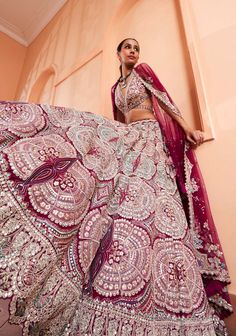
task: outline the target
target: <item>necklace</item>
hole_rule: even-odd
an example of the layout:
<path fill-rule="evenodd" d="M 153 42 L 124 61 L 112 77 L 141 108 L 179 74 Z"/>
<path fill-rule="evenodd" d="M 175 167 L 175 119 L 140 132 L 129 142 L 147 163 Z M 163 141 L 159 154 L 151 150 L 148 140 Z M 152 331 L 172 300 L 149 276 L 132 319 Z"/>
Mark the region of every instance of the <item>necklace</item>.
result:
<path fill-rule="evenodd" d="M 129 77 L 132 72 L 131 70 L 127 75 L 123 77 L 122 75 L 119 79 L 119 82 L 122 89 L 126 87 L 127 85 L 126 81 L 128 77 Z"/>

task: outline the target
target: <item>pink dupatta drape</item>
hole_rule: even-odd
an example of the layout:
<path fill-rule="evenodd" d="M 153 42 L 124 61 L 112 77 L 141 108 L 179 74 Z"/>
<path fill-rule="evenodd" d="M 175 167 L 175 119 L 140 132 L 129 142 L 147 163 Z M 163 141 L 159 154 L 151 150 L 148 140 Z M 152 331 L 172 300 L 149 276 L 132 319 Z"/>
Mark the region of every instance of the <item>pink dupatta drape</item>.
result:
<path fill-rule="evenodd" d="M 164 140 L 171 156 L 176 170 L 177 182 L 191 233 L 193 238 L 195 251 L 207 296 L 219 317 L 223 318 L 227 316 L 232 312 L 232 308 L 226 286 L 230 281 L 227 268 L 218 236 L 212 216 L 204 183 L 196 158 L 195 154 L 186 140 L 185 135 L 182 129 L 159 105 L 159 99 L 164 102 L 167 108 L 170 104 L 174 107 L 176 106 L 170 96 L 152 69 L 147 64 L 143 63 L 136 66 L 134 70 L 139 75 L 147 89 L 151 92 L 152 99 L 155 116 L 159 123 L 163 134 Z M 118 83 L 118 80 L 112 88 L 112 99 L 114 118 L 124 123 L 123 115 L 116 109 L 115 102 L 115 89 Z"/>

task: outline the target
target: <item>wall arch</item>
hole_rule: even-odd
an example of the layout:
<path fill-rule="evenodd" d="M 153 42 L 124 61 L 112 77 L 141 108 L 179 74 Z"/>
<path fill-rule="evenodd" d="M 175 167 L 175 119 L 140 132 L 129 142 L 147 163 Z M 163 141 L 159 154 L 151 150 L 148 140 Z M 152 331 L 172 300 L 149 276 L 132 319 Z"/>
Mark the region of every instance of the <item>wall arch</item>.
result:
<path fill-rule="evenodd" d="M 53 102 L 55 86 L 56 68 L 55 64 L 50 66 L 50 67 L 42 71 L 32 86 L 32 87 L 29 94 L 28 100 L 29 102 L 38 103 L 45 103 L 52 104 Z"/>

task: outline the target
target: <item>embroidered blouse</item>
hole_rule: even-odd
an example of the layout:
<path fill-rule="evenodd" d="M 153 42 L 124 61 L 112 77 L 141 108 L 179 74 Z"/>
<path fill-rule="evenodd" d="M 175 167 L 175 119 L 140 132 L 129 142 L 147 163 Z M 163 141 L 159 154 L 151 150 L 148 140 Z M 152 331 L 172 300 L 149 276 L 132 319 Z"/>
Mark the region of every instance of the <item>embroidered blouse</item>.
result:
<path fill-rule="evenodd" d="M 120 85 L 117 85 L 115 92 L 115 102 L 116 106 L 124 115 L 126 114 L 131 110 L 135 108 L 138 109 L 145 109 L 153 111 L 153 107 L 143 103 L 146 99 L 150 97 L 150 94 L 142 82 L 139 76 L 134 71 L 131 73 L 131 77 L 130 80 L 127 85 L 126 90 L 124 95 L 122 91 L 121 90 Z"/>

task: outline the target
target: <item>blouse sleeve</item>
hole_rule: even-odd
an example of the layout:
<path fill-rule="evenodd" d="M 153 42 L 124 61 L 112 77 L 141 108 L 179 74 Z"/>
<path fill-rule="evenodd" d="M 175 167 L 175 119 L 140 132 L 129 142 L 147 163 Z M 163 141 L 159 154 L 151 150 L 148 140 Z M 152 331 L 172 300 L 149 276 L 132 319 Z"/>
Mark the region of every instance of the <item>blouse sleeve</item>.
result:
<path fill-rule="evenodd" d="M 145 86 L 150 92 L 154 94 L 158 100 L 164 104 L 164 106 L 175 114 L 179 116 L 181 116 L 181 114 L 179 110 L 175 104 L 165 88 L 162 84 L 159 79 L 155 73 L 148 64 L 144 63 L 142 63 L 137 67 L 141 67 L 144 71 L 146 75 L 145 78 L 140 77 L 142 81 Z"/>

